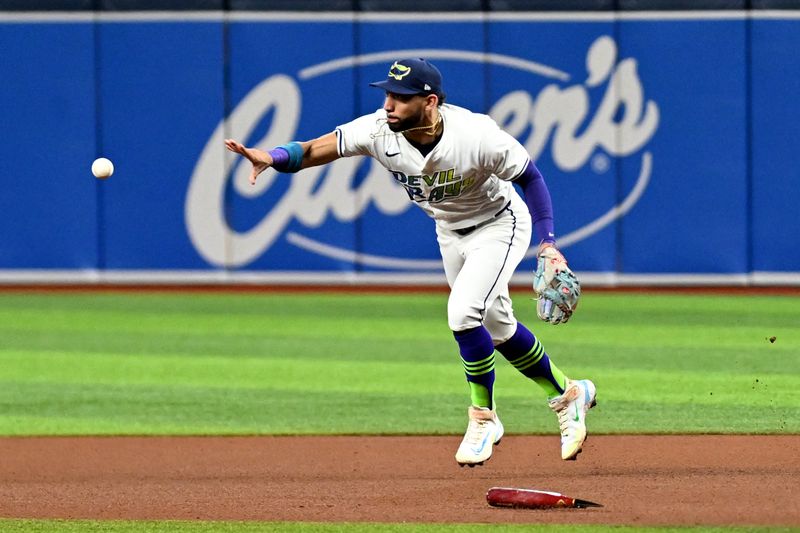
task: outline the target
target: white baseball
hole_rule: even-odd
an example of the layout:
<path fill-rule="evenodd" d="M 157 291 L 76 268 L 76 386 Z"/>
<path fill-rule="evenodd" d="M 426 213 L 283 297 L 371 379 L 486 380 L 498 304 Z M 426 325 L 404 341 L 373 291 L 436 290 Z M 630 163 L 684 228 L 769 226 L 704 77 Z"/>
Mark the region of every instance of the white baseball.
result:
<path fill-rule="evenodd" d="M 93 175 L 97 178 L 101 179 L 105 179 L 109 177 L 113 174 L 114 170 L 113 163 L 108 159 L 102 157 L 97 159 L 92 163 L 91 170 Z"/>

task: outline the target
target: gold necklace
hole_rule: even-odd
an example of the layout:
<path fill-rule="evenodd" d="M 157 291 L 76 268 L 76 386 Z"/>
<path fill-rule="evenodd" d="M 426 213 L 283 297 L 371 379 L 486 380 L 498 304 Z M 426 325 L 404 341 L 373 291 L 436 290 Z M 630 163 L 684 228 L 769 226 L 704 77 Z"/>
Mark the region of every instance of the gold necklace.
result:
<path fill-rule="evenodd" d="M 439 113 L 436 120 L 434 124 L 429 125 L 410 128 L 398 133 L 403 133 L 403 134 L 414 131 L 421 130 L 431 130 L 428 132 L 426 132 L 427 135 L 434 136 L 436 135 L 439 126 L 442 121 L 441 113 Z"/>

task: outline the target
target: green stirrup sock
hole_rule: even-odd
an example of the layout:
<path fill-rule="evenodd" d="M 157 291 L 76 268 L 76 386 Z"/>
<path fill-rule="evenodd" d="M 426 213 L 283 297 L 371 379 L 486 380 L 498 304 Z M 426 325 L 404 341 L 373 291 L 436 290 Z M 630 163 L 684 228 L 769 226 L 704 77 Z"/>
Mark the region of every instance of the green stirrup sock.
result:
<path fill-rule="evenodd" d="M 472 405 L 476 407 L 485 407 L 491 409 L 493 406 L 491 395 L 487 387 L 481 384 L 473 382 L 469 382 Z"/>
<path fill-rule="evenodd" d="M 561 370 L 556 367 L 552 360 L 548 360 L 549 365 L 550 375 L 548 376 L 539 376 L 532 378 L 536 383 L 544 389 L 549 400 L 561 395 L 562 391 L 566 389 L 566 377 Z M 561 391 L 556 386 L 557 384 Z"/>

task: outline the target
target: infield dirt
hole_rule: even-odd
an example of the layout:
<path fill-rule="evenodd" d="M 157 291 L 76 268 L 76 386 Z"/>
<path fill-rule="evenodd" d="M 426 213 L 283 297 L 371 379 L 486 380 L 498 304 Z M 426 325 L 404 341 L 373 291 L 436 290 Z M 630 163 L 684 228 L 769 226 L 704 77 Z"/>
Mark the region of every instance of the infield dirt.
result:
<path fill-rule="evenodd" d="M 459 468 L 452 457 L 460 439 L 455 436 L 322 437 L 40 437 L 0 439 L 0 516 L 11 518 L 114 519 L 148 519 L 480 523 L 590 523 L 644 525 L 800 525 L 800 436 L 591 436 L 577 462 L 560 461 L 557 436 L 507 436 L 484 467 Z M 602 509 L 519 510 L 490 508 L 485 501 L 485 491 L 494 486 L 545 489 L 604 504 Z"/>

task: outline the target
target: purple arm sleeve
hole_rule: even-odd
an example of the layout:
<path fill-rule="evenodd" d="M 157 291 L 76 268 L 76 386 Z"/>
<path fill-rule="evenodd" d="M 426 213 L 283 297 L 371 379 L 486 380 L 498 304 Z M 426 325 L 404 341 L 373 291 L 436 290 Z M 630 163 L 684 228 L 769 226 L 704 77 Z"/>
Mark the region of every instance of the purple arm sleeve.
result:
<path fill-rule="evenodd" d="M 268 152 L 273 159 L 272 167 L 276 170 L 280 172 L 286 170 L 290 159 L 288 151 L 285 148 L 278 147 L 273 149 Z"/>
<path fill-rule="evenodd" d="M 553 212 L 550 194 L 542 175 L 533 162 L 530 160 L 525 170 L 513 181 L 521 186 L 525 200 L 531 214 L 535 231 L 541 242 L 555 243 Z"/>

